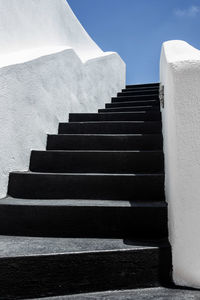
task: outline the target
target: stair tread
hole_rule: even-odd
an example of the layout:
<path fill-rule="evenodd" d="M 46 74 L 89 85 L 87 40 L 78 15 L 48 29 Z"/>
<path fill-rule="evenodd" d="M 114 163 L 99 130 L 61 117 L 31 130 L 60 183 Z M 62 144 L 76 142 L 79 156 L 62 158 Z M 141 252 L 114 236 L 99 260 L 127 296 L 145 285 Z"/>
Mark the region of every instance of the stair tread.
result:
<path fill-rule="evenodd" d="M 144 92 L 149 91 L 155 90 L 157 94 L 158 91 L 159 93 L 159 87 L 157 86 L 154 86 L 150 87 L 131 87 L 125 88 L 121 90 L 122 92 L 125 91 L 137 91 L 135 92 L 146 91 Z"/>
<path fill-rule="evenodd" d="M 46 237 L 45 239 L 41 237 L 30 237 L 8 236 L 0 236 L 0 259 L 7 258 L 22 257 L 23 255 L 25 259 L 32 256 L 42 256 L 46 255 L 50 256 L 70 254 L 79 254 L 110 251 L 135 251 L 153 249 L 158 249 L 167 243 L 159 242 L 155 243 L 150 241 L 145 243 L 136 240 L 131 241 L 122 239 L 115 239 L 93 238 L 56 238 Z"/>
<path fill-rule="evenodd" d="M 127 101 L 113 102 L 109 103 L 105 103 L 105 108 L 116 108 L 114 107 L 127 108 L 141 106 L 152 106 L 156 107 L 156 106 L 160 107 L 160 102 L 157 100 L 148 100 L 132 101 L 127 99 Z"/>
<path fill-rule="evenodd" d="M 54 136 L 58 137 L 65 136 L 77 136 L 75 137 L 82 136 L 94 136 L 99 138 L 100 137 L 124 137 L 128 138 L 140 136 L 142 137 L 149 136 L 162 136 L 162 133 L 146 133 L 142 134 L 138 133 L 130 134 L 127 135 L 126 133 L 108 134 L 100 134 L 90 133 L 92 134 L 82 133 L 84 134 L 79 133 L 75 134 L 77 133 L 68 134 L 63 133 L 61 134 L 50 134 L 47 136 Z"/>
<path fill-rule="evenodd" d="M 164 176 L 164 173 L 159 173 L 153 174 L 155 173 L 150 174 L 149 172 L 149 174 L 143 173 L 145 174 L 137 173 L 123 173 L 125 174 L 117 173 L 67 173 L 69 172 L 63 173 L 52 173 L 36 172 L 32 172 L 26 171 L 28 172 L 18 171 L 15 171 L 10 173 L 10 174 L 25 175 L 38 176 L 36 175 L 53 176 L 97 176 L 105 176 L 110 177 L 108 176 L 113 176 L 118 177 L 116 176 L 125 177 L 136 177 L 134 176 L 143 177 L 152 177 L 152 176 L 156 177 L 160 176 Z"/>
<path fill-rule="evenodd" d="M 32 150 L 32 152 L 45 153 L 106 153 L 104 154 L 109 153 L 125 154 L 132 153 L 163 153 L 163 151 L 161 150 Z"/>
<path fill-rule="evenodd" d="M 159 106 L 151 106 L 148 105 L 144 106 L 136 106 L 122 107 L 118 107 L 99 109 L 98 112 L 100 113 L 105 112 L 103 113 L 117 112 L 121 113 L 121 112 L 125 113 L 123 112 L 133 112 L 137 111 L 137 109 L 145 110 L 146 108 L 149 111 L 160 111 L 159 108 Z"/>
<path fill-rule="evenodd" d="M 79 207 L 129 207 L 134 208 L 142 207 L 163 208 L 167 207 L 167 203 L 163 201 L 151 202 L 144 201 L 136 202 L 138 201 L 116 200 L 101 200 L 73 199 L 61 199 L 63 200 L 57 199 L 44 200 L 38 199 L 30 199 L 16 198 L 8 197 L 1 200 L 0 201 L 0 207 L 3 206 L 9 205 L 22 206 L 36 206 L 40 207 L 47 206 L 55 207 L 53 206 L 65 207 L 67 206 L 72 207 L 70 206 Z"/>
<path fill-rule="evenodd" d="M 159 101 L 155 99 L 153 100 L 148 100 L 132 101 L 124 101 L 127 100 L 125 98 L 127 97 L 122 98 L 125 99 L 125 100 L 120 102 L 121 101 L 117 102 L 105 103 L 106 106 L 109 105 L 120 107 L 123 107 L 125 105 L 129 105 L 129 108 L 132 104 L 133 108 L 135 106 L 146 106 L 144 105 L 150 106 L 152 104 L 159 104 Z"/>
<path fill-rule="evenodd" d="M 129 97 L 118 97 L 117 99 L 123 100 L 124 98 L 124 101 L 113 103 L 108 103 L 111 104 L 115 104 L 113 105 L 118 104 L 124 104 L 128 103 L 128 104 L 132 103 L 133 104 L 138 103 L 142 103 L 140 104 L 145 103 L 150 103 L 148 104 L 153 103 L 155 103 L 153 102 L 159 103 L 159 100 L 157 99 L 141 100 L 131 101 L 126 101 L 125 102 L 126 98 L 133 98 L 129 96 Z"/>
<path fill-rule="evenodd" d="M 135 87 L 146 87 L 149 86 L 147 87 L 155 86 L 157 86 L 155 87 L 159 86 L 160 83 L 159 82 L 155 82 L 153 83 L 144 83 L 146 84 L 143 83 L 130 85 L 126 85 L 126 88 Z"/>
<path fill-rule="evenodd" d="M 71 125 L 76 124 L 90 124 L 88 125 L 95 124 L 99 124 L 97 125 L 102 124 L 127 124 L 144 123 L 162 123 L 159 121 L 79 121 L 75 122 L 69 122 L 71 123 L 66 122 L 62 122 L 59 124 L 67 124 L 71 126 Z"/>
<path fill-rule="evenodd" d="M 133 109 L 135 110 L 123 111 L 118 111 L 121 112 L 137 112 L 137 108 L 139 112 L 140 110 L 145 111 L 147 108 L 147 111 L 159 111 L 160 113 L 159 106 L 155 106 L 150 104 L 149 105 L 147 104 L 146 106 L 146 104 L 134 106 L 134 103 L 136 103 L 136 101 L 134 102 L 128 101 L 128 103 L 133 103 L 133 106 L 123 107 L 125 106 L 117 106 L 112 108 L 111 106 L 109 109 L 113 109 L 113 113 L 115 110 L 114 110 L 115 108 L 117 112 L 117 109 L 125 109 L 123 108 L 129 109 Z M 102 108 L 98 110 L 101 113 L 102 110 L 106 110 L 106 108 Z M 120 103 L 114 103 L 118 105 Z M 106 103 L 109 104 L 114 104 L 112 103 Z"/>
<path fill-rule="evenodd" d="M 147 111 L 143 110 L 145 111 L 136 111 L 130 112 L 132 111 L 128 112 L 116 112 L 102 113 L 104 112 L 98 113 L 70 113 L 70 115 L 92 115 L 90 116 L 95 115 L 93 116 L 100 115 L 106 115 L 104 114 L 109 115 L 128 115 L 143 114 L 151 114 L 152 112 L 152 111 Z M 152 113 L 160 114 L 160 112 L 158 111 L 153 111 L 154 112 Z"/>
<path fill-rule="evenodd" d="M 141 96 L 142 98 L 143 94 L 142 96 L 141 92 L 144 93 L 148 93 L 146 94 L 151 93 L 148 95 L 157 95 L 159 91 L 159 89 L 155 88 L 157 89 L 145 90 L 139 90 L 133 91 L 129 89 L 124 89 L 122 92 L 118 92 L 118 94 L 125 94 L 132 93 L 132 92 L 136 94 L 138 93 L 139 98 Z"/>

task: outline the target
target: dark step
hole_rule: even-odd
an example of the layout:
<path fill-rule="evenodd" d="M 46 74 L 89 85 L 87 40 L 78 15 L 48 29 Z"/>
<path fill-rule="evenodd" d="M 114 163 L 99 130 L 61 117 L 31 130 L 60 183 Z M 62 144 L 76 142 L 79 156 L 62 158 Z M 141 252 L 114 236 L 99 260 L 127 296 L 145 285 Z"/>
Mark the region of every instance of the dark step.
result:
<path fill-rule="evenodd" d="M 9 175 L 8 195 L 16 198 L 39 199 L 83 199 L 120 200 L 143 201 L 160 201 L 164 200 L 164 176 L 161 174 L 152 174 L 146 175 L 123 174 L 66 174 L 26 173 L 21 172 L 21 173 L 14 172 Z"/>
<path fill-rule="evenodd" d="M 136 91 L 134 92 L 139 91 L 139 92 L 142 91 L 150 91 L 154 90 L 159 93 L 159 89 L 161 88 L 157 87 L 145 87 L 147 88 L 143 87 L 134 87 L 136 88 L 132 87 L 134 88 L 128 88 L 120 90 L 123 92 L 130 91 Z"/>
<path fill-rule="evenodd" d="M 114 97 L 111 98 L 111 101 L 112 103 L 121 102 L 121 103 L 129 101 L 133 102 L 138 101 L 145 101 L 154 100 L 159 101 L 158 98 L 158 96 L 155 97 L 154 95 L 147 96 L 143 95 L 144 96 L 139 96 L 129 95 L 127 92 L 126 95 L 122 96 Z"/>
<path fill-rule="evenodd" d="M 114 113 L 96 113 L 98 114 L 92 113 L 73 113 L 69 114 L 69 122 L 79 122 L 88 121 L 86 122 L 93 121 L 156 121 L 156 120 L 160 121 L 161 119 L 161 113 L 158 111 L 141 111 L 139 112 L 134 112 Z"/>
<path fill-rule="evenodd" d="M 159 87 L 160 83 L 151 83 L 147 84 L 140 84 L 130 85 L 126 85 L 126 87 L 127 89 L 132 88 L 155 88 Z"/>
<path fill-rule="evenodd" d="M 154 94 L 160 93 L 159 92 L 159 88 L 135 88 L 136 89 L 132 88 L 134 89 L 122 89 L 122 92 L 131 92 L 138 93 L 138 95 Z"/>
<path fill-rule="evenodd" d="M 63 299 L 62 295 L 69 295 L 69 299 L 73 298 L 73 294 L 111 290 L 130 289 L 153 287 L 159 286 L 169 281 L 170 268 L 171 264 L 170 249 L 168 244 L 145 245 L 132 241 L 97 239 L 63 239 L 16 237 L 1 237 L 1 243 L 2 247 L 0 265 L 0 284 L 1 292 L 0 299 L 32 299 L 55 296 L 55 299 Z"/>
<path fill-rule="evenodd" d="M 59 134 L 125 134 L 144 133 L 148 134 L 151 133 L 161 133 L 161 122 L 157 121 L 144 121 L 146 122 L 140 121 L 113 121 L 111 122 L 82 122 L 60 123 L 59 126 Z"/>
<path fill-rule="evenodd" d="M 30 170 L 34 172 L 66 173 L 113 173 L 159 173 L 163 172 L 163 151 L 142 151 L 144 152 L 136 151 L 32 151 L 31 156 L 30 166 Z"/>
<path fill-rule="evenodd" d="M 163 147 L 163 139 L 161 134 L 135 135 L 108 135 L 110 134 L 104 135 L 90 135 L 87 134 L 83 135 L 48 135 L 47 142 L 47 149 L 50 150 L 161 150 Z"/>
<path fill-rule="evenodd" d="M 133 101 L 126 99 L 126 101 L 111 103 L 109 103 L 105 104 L 105 108 L 112 108 L 121 107 L 119 108 L 123 107 L 146 106 L 159 106 L 160 104 L 158 100 L 154 100 L 138 101 Z"/>
<path fill-rule="evenodd" d="M 160 111 L 160 107 L 158 106 L 135 106 L 131 107 L 118 107 L 106 109 L 99 109 L 98 112 L 100 113 L 117 112 L 130 112 L 147 111 Z"/>
<path fill-rule="evenodd" d="M 155 239 L 159 239 L 167 237 L 167 207 L 165 202 L 151 203 L 138 203 L 126 201 L 74 200 L 29 200 L 8 198 L 0 202 L 0 234 L 5 235 L 25 236 L 58 237 L 89 238 L 137 238 L 150 240 Z"/>
<path fill-rule="evenodd" d="M 153 89 L 150 93 L 150 91 L 145 93 L 146 92 L 131 91 L 127 91 L 127 90 L 124 92 L 120 92 L 116 95 L 119 97 L 123 97 L 130 96 L 137 97 L 142 100 L 143 99 L 157 99 L 159 95 L 158 96 L 159 92 L 154 90 Z"/>

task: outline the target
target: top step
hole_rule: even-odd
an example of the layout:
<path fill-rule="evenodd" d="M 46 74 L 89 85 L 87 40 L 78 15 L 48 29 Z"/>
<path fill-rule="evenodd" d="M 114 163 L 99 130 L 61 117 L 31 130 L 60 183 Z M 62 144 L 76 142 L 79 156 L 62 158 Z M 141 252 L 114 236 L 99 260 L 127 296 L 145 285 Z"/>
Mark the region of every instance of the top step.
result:
<path fill-rule="evenodd" d="M 130 85 L 126 85 L 126 89 L 141 88 L 149 88 L 153 87 L 158 88 L 159 87 L 159 83 L 151 83 L 149 84 L 142 84 Z"/>

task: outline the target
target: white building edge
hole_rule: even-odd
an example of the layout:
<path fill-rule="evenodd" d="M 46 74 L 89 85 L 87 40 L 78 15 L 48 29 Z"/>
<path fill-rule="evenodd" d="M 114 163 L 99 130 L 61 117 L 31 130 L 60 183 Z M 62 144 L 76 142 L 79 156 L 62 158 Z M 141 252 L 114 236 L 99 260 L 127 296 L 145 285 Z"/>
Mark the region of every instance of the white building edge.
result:
<path fill-rule="evenodd" d="M 183 41 L 169 41 L 163 44 L 160 67 L 161 83 L 164 87 L 164 108 L 162 111 L 165 163 L 165 184 L 166 198 L 168 203 L 169 233 L 169 237 L 172 248 L 173 278 L 177 285 L 200 288 L 200 51 Z"/>
<path fill-rule="evenodd" d="M 125 64 L 117 53 L 105 53 L 95 44 L 82 27 L 65 0 L 0 0 L 0 36 L 1 40 L 0 57 L 0 99 L 1 103 L 0 116 L 0 198 L 6 197 L 9 172 L 28 170 L 31 149 L 45 149 L 46 133 L 57 133 L 58 123 L 67 120 L 68 112 L 94 112 L 125 86 Z M 173 258 L 173 277 L 176 284 L 200 288 L 200 241 L 199 237 L 200 227 L 200 121 L 200 52 L 182 41 L 171 41 L 164 43 L 161 56 L 161 83 L 164 87 L 164 109 L 162 110 L 166 177 L 166 196 L 169 208 L 169 232 Z"/>

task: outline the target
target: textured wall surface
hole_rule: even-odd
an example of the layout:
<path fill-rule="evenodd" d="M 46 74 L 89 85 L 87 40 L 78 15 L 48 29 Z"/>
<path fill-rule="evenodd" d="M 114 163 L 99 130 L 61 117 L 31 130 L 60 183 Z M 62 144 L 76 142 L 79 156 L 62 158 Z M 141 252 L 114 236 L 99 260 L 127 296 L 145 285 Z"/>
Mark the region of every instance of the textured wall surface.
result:
<path fill-rule="evenodd" d="M 67 3 L 66 0 L 25 0 L 0 0 L 0 34 L 1 40 L 0 55 L 7 55 L 12 52 L 36 49 L 45 48 L 48 52 L 48 48 L 59 47 L 64 47 L 62 46 L 73 48 L 77 53 L 81 59 L 86 60 L 103 54 L 103 52 L 92 40 L 80 24 Z"/>
<path fill-rule="evenodd" d="M 30 153 L 31 149 L 45 149 L 46 133 L 56 133 L 58 128 L 58 122 L 67 121 L 69 112 L 95 112 L 101 107 L 125 85 L 125 65 L 117 53 L 105 53 L 91 40 L 74 15 L 65 0 L 0 0 L 0 36 L 1 40 L 0 59 L 0 101 L 1 105 L 0 114 L 0 197 L 6 196 L 9 171 L 17 170 L 28 170 Z"/>
<path fill-rule="evenodd" d="M 165 106 L 162 111 L 164 143 L 166 183 L 165 183 L 166 195 L 169 207 L 169 234 L 172 247 L 173 261 L 173 278 L 175 283 L 180 285 L 200 288 L 200 183 L 200 51 L 183 41 L 170 41 L 163 44 L 160 67 L 161 81 L 165 88 Z"/>

